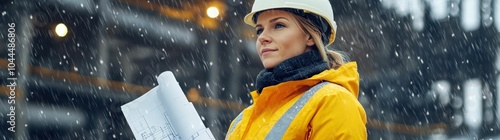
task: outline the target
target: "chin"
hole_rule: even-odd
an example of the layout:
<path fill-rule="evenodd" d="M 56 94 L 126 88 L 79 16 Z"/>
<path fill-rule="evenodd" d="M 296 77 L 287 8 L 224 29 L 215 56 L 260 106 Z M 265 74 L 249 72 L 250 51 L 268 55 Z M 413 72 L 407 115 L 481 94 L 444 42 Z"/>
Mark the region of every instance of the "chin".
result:
<path fill-rule="evenodd" d="M 261 58 L 262 65 L 263 63 L 264 68 L 269 69 L 269 68 L 273 68 L 279 64 L 280 63 L 276 62 L 276 60 L 271 59 L 267 58 L 269 59 L 263 60 Z"/>
<path fill-rule="evenodd" d="M 269 68 L 273 68 L 277 65 L 275 64 L 269 64 L 263 63 L 264 68 L 269 69 Z"/>

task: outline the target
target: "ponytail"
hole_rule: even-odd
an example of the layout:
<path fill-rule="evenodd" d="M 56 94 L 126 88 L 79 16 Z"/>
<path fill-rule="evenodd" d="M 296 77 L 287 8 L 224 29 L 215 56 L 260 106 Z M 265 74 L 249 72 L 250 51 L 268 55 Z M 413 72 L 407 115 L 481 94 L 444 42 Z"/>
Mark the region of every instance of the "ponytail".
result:
<path fill-rule="evenodd" d="M 329 67 L 334 69 L 338 69 L 339 67 L 347 62 L 347 57 L 343 53 L 331 50 L 326 50 L 326 55 L 328 59 Z"/>

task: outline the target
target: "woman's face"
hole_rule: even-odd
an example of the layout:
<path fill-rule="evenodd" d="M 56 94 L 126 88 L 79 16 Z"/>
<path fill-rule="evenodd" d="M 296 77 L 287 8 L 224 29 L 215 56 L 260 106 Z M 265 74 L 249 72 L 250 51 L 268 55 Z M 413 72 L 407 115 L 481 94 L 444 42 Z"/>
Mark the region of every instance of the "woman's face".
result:
<path fill-rule="evenodd" d="M 273 68 L 283 61 L 292 57 L 297 56 L 303 53 L 311 50 L 311 46 L 313 46 L 314 42 L 311 36 L 302 31 L 301 27 L 299 25 L 297 20 L 293 17 L 292 13 L 280 10 L 268 10 L 263 12 L 258 16 L 257 21 L 256 27 L 255 27 L 258 38 L 257 37 L 256 48 L 260 58 L 265 68 Z"/>

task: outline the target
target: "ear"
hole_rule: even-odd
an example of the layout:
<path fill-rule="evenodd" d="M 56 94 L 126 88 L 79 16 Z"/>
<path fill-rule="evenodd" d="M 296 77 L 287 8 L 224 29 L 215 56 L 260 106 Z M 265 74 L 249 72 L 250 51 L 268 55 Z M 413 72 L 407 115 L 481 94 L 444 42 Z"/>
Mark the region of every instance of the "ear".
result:
<path fill-rule="evenodd" d="M 310 47 L 311 46 L 315 45 L 315 43 L 313 37 L 311 35 L 307 35 L 308 37 L 307 42 L 306 40 L 306 45 Z"/>

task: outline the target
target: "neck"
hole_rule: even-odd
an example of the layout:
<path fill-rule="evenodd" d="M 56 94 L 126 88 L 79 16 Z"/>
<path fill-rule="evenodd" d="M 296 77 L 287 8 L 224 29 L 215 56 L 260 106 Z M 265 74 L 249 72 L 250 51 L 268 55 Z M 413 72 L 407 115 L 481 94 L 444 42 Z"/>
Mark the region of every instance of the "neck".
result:
<path fill-rule="evenodd" d="M 300 80 L 308 78 L 325 70 L 329 69 L 327 64 L 322 58 L 318 50 L 312 48 L 312 50 L 286 60 L 277 65 L 276 67 L 262 70 L 257 77 L 256 87 L 260 94 L 265 87 L 275 85 L 283 82 L 295 80 Z"/>

